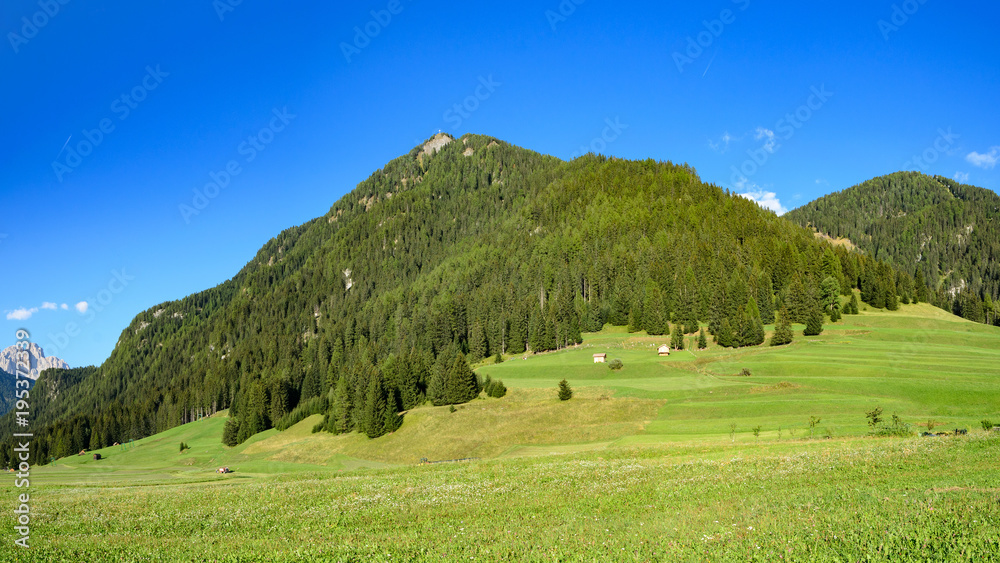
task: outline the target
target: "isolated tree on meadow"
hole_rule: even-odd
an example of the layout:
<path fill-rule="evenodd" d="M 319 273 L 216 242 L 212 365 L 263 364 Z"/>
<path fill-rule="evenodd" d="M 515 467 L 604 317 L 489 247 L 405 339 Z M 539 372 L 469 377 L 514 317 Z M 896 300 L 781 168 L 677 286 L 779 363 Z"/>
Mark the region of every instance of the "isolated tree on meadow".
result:
<path fill-rule="evenodd" d="M 698 349 L 701 350 L 707 349 L 707 339 L 706 334 L 704 328 L 701 328 L 699 333 L 698 344 Z"/>
<path fill-rule="evenodd" d="M 566 379 L 564 379 L 559 382 L 558 389 L 558 396 L 561 401 L 566 401 L 572 398 L 573 392 Z"/>

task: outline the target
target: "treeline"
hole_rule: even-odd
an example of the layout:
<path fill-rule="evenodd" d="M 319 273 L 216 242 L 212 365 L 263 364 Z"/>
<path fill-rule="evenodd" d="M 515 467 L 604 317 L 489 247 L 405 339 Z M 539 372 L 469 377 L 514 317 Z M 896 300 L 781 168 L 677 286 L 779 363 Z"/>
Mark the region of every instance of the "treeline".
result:
<path fill-rule="evenodd" d="M 901 172 L 873 179 L 841 192 L 826 196 L 789 213 L 787 217 L 803 225 L 810 225 L 832 237 L 847 237 L 868 255 L 892 265 L 898 270 L 913 275 L 899 280 L 911 298 L 926 301 L 973 321 L 1000 325 L 1000 196 L 990 190 L 962 184 L 940 176 L 931 177 L 915 172 Z M 884 299 L 875 295 L 876 304 Z"/>
<path fill-rule="evenodd" d="M 859 286 L 867 299 L 911 298 L 903 275 L 867 257 L 819 242 L 808 231 L 714 185 L 702 183 L 691 167 L 662 162 L 610 160 L 593 154 L 567 163 L 488 138 L 468 135 L 433 153 L 418 147 L 371 176 L 321 218 L 283 232 L 265 246 L 237 276 L 216 288 L 138 314 L 102 367 L 75 371 L 75 382 L 35 410 L 39 447 L 58 454 L 75 451 L 79 440 L 60 447 L 59 434 L 73 420 L 90 449 L 141 437 L 196 419 L 202 413 L 230 409 L 225 441 L 233 445 L 266 428 L 287 426 L 313 413 L 325 414 L 321 428 L 333 432 L 360 431 L 374 437 L 396 429 L 401 413 L 421 403 L 456 404 L 491 390 L 477 380 L 468 363 L 490 357 L 558 349 L 578 343 L 583 332 L 611 323 L 659 334 L 698 332 L 699 322 L 708 323 L 717 341 L 734 346 L 762 344 L 764 327 L 783 309 L 796 323 L 827 307 L 830 298 Z"/>

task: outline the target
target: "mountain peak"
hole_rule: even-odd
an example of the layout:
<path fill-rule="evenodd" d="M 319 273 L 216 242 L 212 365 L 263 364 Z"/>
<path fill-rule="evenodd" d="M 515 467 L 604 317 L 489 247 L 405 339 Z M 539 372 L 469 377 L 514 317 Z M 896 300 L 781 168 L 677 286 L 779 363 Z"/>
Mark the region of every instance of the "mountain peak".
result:
<path fill-rule="evenodd" d="M 29 357 L 30 377 L 37 380 L 38 377 L 44 370 L 52 368 L 61 369 L 69 369 L 70 367 L 68 363 L 61 359 L 56 357 L 46 357 L 42 348 L 37 343 L 31 343 L 28 349 Z M 16 346 L 11 346 L 0 352 L 0 370 L 12 374 L 16 374 L 17 370 L 17 354 L 20 349 Z"/>

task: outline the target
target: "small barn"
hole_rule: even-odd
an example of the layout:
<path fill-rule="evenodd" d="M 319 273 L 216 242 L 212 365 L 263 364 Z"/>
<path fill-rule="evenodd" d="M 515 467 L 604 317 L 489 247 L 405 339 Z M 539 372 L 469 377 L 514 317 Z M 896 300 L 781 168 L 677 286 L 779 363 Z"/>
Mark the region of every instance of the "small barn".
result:
<path fill-rule="evenodd" d="M 599 353 L 593 355 L 593 359 L 594 363 L 605 363 L 606 361 L 607 354 L 605 353 Z"/>
<path fill-rule="evenodd" d="M 93 459 L 96 460 L 101 460 L 102 458 L 101 454 L 97 453 L 93 454 Z"/>
<path fill-rule="evenodd" d="M 670 347 L 665 344 L 658 347 L 658 356 L 669 356 L 670 354 Z"/>

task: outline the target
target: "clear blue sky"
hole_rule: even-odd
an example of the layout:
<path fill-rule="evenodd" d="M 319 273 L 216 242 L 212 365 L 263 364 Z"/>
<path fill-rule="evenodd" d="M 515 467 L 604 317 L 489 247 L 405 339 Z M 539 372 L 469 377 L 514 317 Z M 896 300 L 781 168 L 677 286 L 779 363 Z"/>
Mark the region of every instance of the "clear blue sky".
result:
<path fill-rule="evenodd" d="M 567 159 L 586 149 L 627 158 L 651 158 L 692 164 L 705 180 L 754 196 L 774 209 L 789 209 L 870 178 L 909 167 L 997 190 L 1000 143 L 997 4 L 984 2 L 895 2 L 849 2 L 832 3 L 740 1 L 613 3 L 596 0 L 452 4 L 416 1 L 298 2 L 151 0 L 142 2 L 6 0 L 0 10 L 3 136 L 0 140 L 0 250 L 6 267 L 0 286 L 0 344 L 13 344 L 15 329 L 24 325 L 43 348 L 76 366 L 102 363 L 133 316 L 148 307 L 216 285 L 234 275 L 270 237 L 326 212 L 335 201 L 374 171 L 440 129 L 457 136 L 471 131 Z M 202 202 L 194 195 L 233 161 L 228 186 Z"/>

